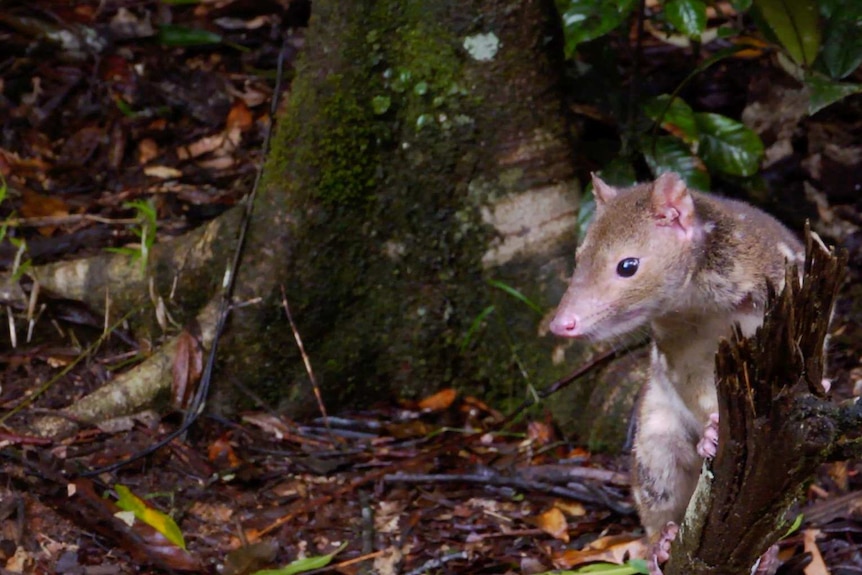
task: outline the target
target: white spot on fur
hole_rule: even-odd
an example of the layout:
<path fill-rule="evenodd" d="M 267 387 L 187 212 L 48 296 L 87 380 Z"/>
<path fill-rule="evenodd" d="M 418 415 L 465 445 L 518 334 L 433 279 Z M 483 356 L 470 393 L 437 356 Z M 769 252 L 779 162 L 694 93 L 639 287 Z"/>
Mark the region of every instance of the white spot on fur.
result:
<path fill-rule="evenodd" d="M 743 213 L 739 212 L 741 213 L 737 213 L 736 217 L 739 221 L 743 221 L 747 219 L 747 214 Z"/>
<path fill-rule="evenodd" d="M 738 240 L 739 241 L 743 240 L 744 236 L 745 235 L 741 232 L 737 230 L 738 231 L 734 231 L 733 234 L 734 239 Z"/>
<path fill-rule="evenodd" d="M 709 221 L 704 224 L 704 229 L 705 233 L 709 234 L 713 232 L 715 228 L 715 222 L 711 221 Z"/>

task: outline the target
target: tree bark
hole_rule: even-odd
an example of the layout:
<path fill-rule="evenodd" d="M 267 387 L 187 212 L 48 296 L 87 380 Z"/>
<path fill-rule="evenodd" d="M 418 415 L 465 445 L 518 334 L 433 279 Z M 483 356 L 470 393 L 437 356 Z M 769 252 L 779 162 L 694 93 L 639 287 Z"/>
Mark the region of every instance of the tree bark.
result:
<path fill-rule="evenodd" d="M 504 282 L 535 302 L 541 311 L 550 310 L 563 287 L 568 248 L 572 246 L 578 195 L 571 161 L 573 152 L 560 91 L 561 36 L 552 1 L 510 4 L 494 0 L 401 2 L 365 0 L 356 2 L 316 1 L 304 54 L 270 154 L 238 280 L 237 301 L 260 299 L 260 304 L 235 310 L 221 372 L 228 377 L 240 377 L 267 397 L 287 398 L 294 412 L 312 408 L 312 394 L 280 305 L 280 287 L 284 288 L 329 405 L 361 404 L 373 399 L 412 396 L 443 386 L 521 397 L 527 384 L 553 381 L 565 368 L 550 361 L 554 342 L 536 333 L 542 315 L 487 283 L 490 278 Z M 234 405 L 236 398 L 228 393 L 221 405 Z"/>
<path fill-rule="evenodd" d="M 280 303 L 284 288 L 328 406 L 363 405 L 379 399 L 418 395 L 445 385 L 518 404 L 531 386 L 542 386 L 563 376 L 579 348 L 548 336 L 545 326 L 565 287 L 574 253 L 578 188 L 573 169 L 574 150 L 561 90 L 562 36 L 553 1 L 449 0 L 322 0 L 315 2 L 306 44 L 288 100 L 280 116 L 238 273 L 235 304 L 226 338 L 222 343 L 214 404 L 223 413 L 246 404 L 229 383 L 235 379 L 295 415 L 315 408 L 310 386 Z M 146 273 L 119 256 L 104 256 L 83 264 L 58 264 L 37 271 L 41 285 L 105 311 L 105 287 L 111 286 L 111 318 L 136 310 L 131 319 L 138 335 L 154 341 L 168 337 L 154 320 L 161 304 L 181 323 L 208 320 L 236 240 L 240 210 L 234 210 L 189 237 L 155 247 Z M 561 421 L 583 420 L 589 386 L 572 386 L 550 406 Z M 149 377 L 169 386 L 169 371 L 161 357 Z M 89 406 L 78 415 L 107 412 L 105 408 Z"/>

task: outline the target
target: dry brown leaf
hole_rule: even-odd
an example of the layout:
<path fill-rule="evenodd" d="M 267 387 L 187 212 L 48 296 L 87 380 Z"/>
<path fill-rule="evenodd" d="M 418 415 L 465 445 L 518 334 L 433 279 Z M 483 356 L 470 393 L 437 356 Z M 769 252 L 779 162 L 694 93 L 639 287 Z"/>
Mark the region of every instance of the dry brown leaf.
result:
<path fill-rule="evenodd" d="M 145 175 L 161 179 L 172 179 L 182 177 L 182 171 L 178 169 L 162 165 L 156 165 L 154 166 L 149 166 L 144 168 Z"/>
<path fill-rule="evenodd" d="M 220 469 L 238 468 L 241 463 L 234 450 L 227 435 L 223 435 L 208 446 L 208 460 L 216 465 Z"/>
<path fill-rule="evenodd" d="M 226 170 L 235 166 L 237 162 L 235 157 L 228 156 L 220 156 L 218 157 L 197 162 L 197 165 L 201 168 L 209 170 Z"/>
<path fill-rule="evenodd" d="M 555 567 L 559 569 L 568 569 L 584 563 L 603 562 L 621 564 L 630 558 L 641 558 L 646 557 L 647 549 L 643 538 L 638 538 L 628 535 L 614 535 L 599 538 L 580 550 L 567 549 L 552 557 Z"/>
<path fill-rule="evenodd" d="M 184 330 L 178 337 L 176 351 L 172 368 L 172 395 L 173 405 L 180 409 L 185 409 L 194 393 L 197 384 L 202 373 L 203 365 L 203 351 L 198 341 L 188 330 Z"/>
<path fill-rule="evenodd" d="M 68 204 L 61 198 L 43 195 L 31 190 L 25 189 L 23 193 L 21 209 L 21 215 L 26 218 L 51 217 L 60 217 L 69 215 Z M 37 229 L 43 236 L 51 236 L 58 226 L 44 226 Z"/>
<path fill-rule="evenodd" d="M 586 510 L 583 504 L 579 502 L 571 500 L 558 500 L 554 502 L 554 507 L 560 509 L 566 516 L 573 517 L 581 517 L 586 515 Z"/>
<path fill-rule="evenodd" d="M 545 445 L 551 442 L 554 437 L 554 432 L 552 427 L 546 423 L 535 421 L 531 421 L 528 425 L 527 432 L 527 436 L 530 440 L 538 445 Z"/>
<path fill-rule="evenodd" d="M 241 131 L 247 131 L 253 124 L 254 118 L 243 100 L 236 100 L 227 117 L 226 124 L 226 130 L 229 131 L 234 128 L 237 128 Z"/>
<path fill-rule="evenodd" d="M 568 452 L 565 458 L 568 459 L 589 459 L 590 455 L 589 451 L 585 449 L 580 447 L 576 447 Z"/>
<path fill-rule="evenodd" d="M 438 392 L 419 401 L 418 405 L 420 409 L 431 411 L 440 411 L 449 408 L 452 404 L 457 396 L 457 392 L 453 388 L 448 388 Z"/>
<path fill-rule="evenodd" d="M 562 511 L 556 507 L 552 507 L 535 518 L 536 524 L 542 530 L 555 538 L 567 543 L 569 542 L 568 525 L 564 515 Z"/>
<path fill-rule="evenodd" d="M 138 162 L 142 165 L 146 164 L 159 155 L 159 147 L 155 140 L 151 138 L 143 138 L 138 144 Z"/>

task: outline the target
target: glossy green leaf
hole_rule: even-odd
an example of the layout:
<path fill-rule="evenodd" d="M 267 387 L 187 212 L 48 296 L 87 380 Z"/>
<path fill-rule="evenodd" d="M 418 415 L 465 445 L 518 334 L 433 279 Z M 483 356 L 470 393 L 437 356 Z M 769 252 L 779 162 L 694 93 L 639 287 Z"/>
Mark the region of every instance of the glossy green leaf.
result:
<path fill-rule="evenodd" d="M 820 58 L 825 69 L 833 79 L 840 79 L 846 77 L 858 68 L 862 62 L 862 3 L 858 0 L 823 0 L 820 6 L 821 12 L 826 20 L 823 45 Z"/>
<path fill-rule="evenodd" d="M 159 27 L 158 38 L 159 42 L 165 46 L 178 47 L 183 47 L 216 44 L 222 42 L 222 36 L 218 34 L 206 30 L 175 25 L 163 25 Z"/>
<path fill-rule="evenodd" d="M 557 0 L 562 20 L 565 39 L 565 50 L 567 58 L 573 56 L 579 44 L 602 36 L 613 30 L 625 21 L 635 5 L 635 0 Z"/>
<path fill-rule="evenodd" d="M 655 176 L 665 172 L 676 171 L 690 187 L 702 190 L 708 190 L 710 186 L 710 178 L 699 158 L 694 155 L 688 145 L 678 138 L 671 136 L 662 136 L 646 141 L 643 148 L 646 161 Z"/>
<path fill-rule="evenodd" d="M 797 64 L 807 66 L 813 63 L 817 56 L 821 40 L 821 30 L 817 0 L 754 0 L 754 6 L 759 12 L 763 20 L 769 27 L 781 44 Z"/>
<path fill-rule="evenodd" d="M 809 99 L 808 112 L 812 115 L 826 107 L 851 95 L 862 93 L 862 84 L 843 83 L 834 81 L 819 75 L 811 74 L 805 77 L 805 83 L 809 90 Z"/>
<path fill-rule="evenodd" d="M 644 106 L 644 113 L 653 121 L 660 124 L 662 128 L 689 143 L 698 142 L 699 132 L 694 117 L 694 111 L 680 98 L 673 98 L 669 95 L 664 94 L 648 101 Z"/>
<path fill-rule="evenodd" d="M 731 4 L 737 12 L 745 12 L 749 10 L 752 4 L 752 0 L 731 0 Z"/>
<path fill-rule="evenodd" d="M 677 30 L 690 37 L 699 38 L 705 29 L 707 20 L 706 13 L 706 5 L 700 0 L 671 0 L 664 5 L 664 12 L 667 19 Z"/>
<path fill-rule="evenodd" d="M 695 118 L 701 135 L 698 150 L 698 154 L 709 168 L 737 176 L 751 176 L 757 172 L 764 152 L 763 144 L 759 136 L 740 122 L 718 114 L 706 113 L 696 113 Z"/>
<path fill-rule="evenodd" d="M 583 574 L 620 575 L 649 575 L 648 563 L 642 559 L 632 559 L 621 565 L 620 564 L 599 562 L 590 564 L 573 570 L 561 570 L 544 572 L 538 575 L 568 575 Z"/>
<path fill-rule="evenodd" d="M 293 575 L 325 567 L 331 562 L 335 555 L 344 549 L 348 544 L 344 543 L 334 552 L 330 554 L 305 558 L 294 561 L 282 568 L 278 569 L 269 569 L 256 571 L 253 575 Z"/>

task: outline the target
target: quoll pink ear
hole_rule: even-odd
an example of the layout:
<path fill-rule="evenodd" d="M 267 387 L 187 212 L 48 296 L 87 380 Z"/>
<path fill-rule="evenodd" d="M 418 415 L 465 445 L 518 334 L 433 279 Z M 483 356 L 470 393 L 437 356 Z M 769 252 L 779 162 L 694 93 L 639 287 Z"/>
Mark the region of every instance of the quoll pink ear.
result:
<path fill-rule="evenodd" d="M 686 184 L 676 172 L 666 172 L 658 176 L 653 185 L 651 197 L 651 205 L 653 217 L 658 225 L 672 227 L 679 230 L 686 239 L 691 239 L 695 236 L 696 217 L 693 199 Z"/>
<path fill-rule="evenodd" d="M 596 201 L 597 208 L 599 209 L 603 208 L 605 204 L 614 198 L 618 194 L 617 189 L 603 181 L 594 171 L 591 175 L 593 187 L 593 191 Z"/>

